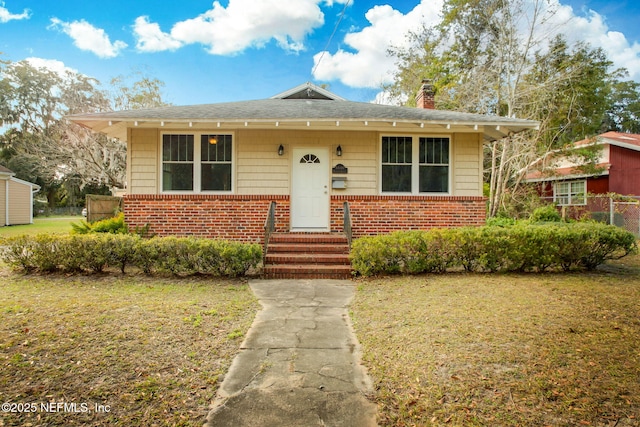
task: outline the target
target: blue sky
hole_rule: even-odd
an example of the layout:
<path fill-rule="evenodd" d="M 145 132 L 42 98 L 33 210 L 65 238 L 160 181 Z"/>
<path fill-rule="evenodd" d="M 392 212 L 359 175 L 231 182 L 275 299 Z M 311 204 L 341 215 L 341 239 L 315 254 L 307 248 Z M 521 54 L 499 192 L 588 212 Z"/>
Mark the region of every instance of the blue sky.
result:
<path fill-rule="evenodd" d="M 265 98 L 305 82 L 326 83 L 335 93 L 354 101 L 372 101 L 380 91 L 381 84 L 389 81 L 395 65 L 385 53 L 390 44 L 402 45 L 406 31 L 423 23 L 435 23 L 443 0 L 406 0 L 389 3 L 373 0 L 278 0 L 162 1 L 110 0 L 99 2 L 72 0 L 0 0 L 0 58 L 13 61 L 28 59 L 35 64 L 59 68 L 65 67 L 96 78 L 106 85 L 112 77 L 140 71 L 165 82 L 164 99 L 174 104 L 181 105 Z M 554 16 L 556 27 L 573 37 L 603 48 L 618 67 L 626 67 L 634 80 L 640 81 L 640 3 L 636 0 L 548 0 L 559 10 Z M 344 15 L 331 42 L 327 43 L 344 9 Z M 313 68 L 322 54 L 318 68 Z"/>

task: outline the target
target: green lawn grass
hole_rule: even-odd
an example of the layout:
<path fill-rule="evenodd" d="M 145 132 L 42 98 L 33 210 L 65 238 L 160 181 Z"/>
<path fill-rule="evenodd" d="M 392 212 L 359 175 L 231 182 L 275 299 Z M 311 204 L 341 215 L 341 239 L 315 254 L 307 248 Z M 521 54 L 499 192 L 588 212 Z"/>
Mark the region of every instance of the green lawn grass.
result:
<path fill-rule="evenodd" d="M 351 310 L 356 333 L 363 347 L 363 361 L 375 383 L 380 426 L 640 426 L 640 256 L 633 256 L 592 273 L 561 273 L 509 275 L 489 274 L 452 274 L 378 278 L 360 281 Z"/>
<path fill-rule="evenodd" d="M 84 219 L 82 216 L 53 216 L 51 217 L 36 217 L 33 224 L 18 225 L 10 226 L 0 227 L 0 236 L 12 236 L 25 234 L 32 235 L 43 233 L 63 234 L 71 232 L 71 223 L 77 223 Z"/>

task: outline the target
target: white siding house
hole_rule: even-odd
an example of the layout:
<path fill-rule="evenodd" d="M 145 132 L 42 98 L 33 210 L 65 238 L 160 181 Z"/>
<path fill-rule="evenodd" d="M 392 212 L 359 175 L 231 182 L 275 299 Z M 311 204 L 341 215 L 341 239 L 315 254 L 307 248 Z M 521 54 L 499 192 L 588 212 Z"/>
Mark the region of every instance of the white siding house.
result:
<path fill-rule="evenodd" d="M 261 100 L 77 115 L 68 117 L 73 122 L 127 142 L 127 193 L 124 199 L 125 218 L 132 226 L 148 225 L 159 235 L 192 235 L 260 241 L 269 205 L 276 204 L 275 222 L 277 231 L 342 232 L 344 212 L 350 211 L 354 236 L 382 233 L 394 230 L 483 224 L 485 217 L 485 200 L 482 192 L 483 144 L 539 125 L 529 120 L 434 110 L 429 85 L 425 83 L 418 94 L 420 109 L 348 101 L 316 85 L 306 83 L 267 99 Z"/>

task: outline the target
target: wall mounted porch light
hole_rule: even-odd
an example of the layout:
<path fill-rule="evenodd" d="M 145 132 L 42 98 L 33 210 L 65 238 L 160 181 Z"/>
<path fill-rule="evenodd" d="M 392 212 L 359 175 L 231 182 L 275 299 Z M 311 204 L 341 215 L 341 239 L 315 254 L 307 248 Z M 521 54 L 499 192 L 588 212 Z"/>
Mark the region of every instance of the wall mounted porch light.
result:
<path fill-rule="evenodd" d="M 341 155 L 342 157 L 342 150 L 341 145 L 338 145 L 336 149 L 336 155 L 340 157 Z"/>
<path fill-rule="evenodd" d="M 284 153 L 284 148 L 282 144 L 280 144 L 278 148 L 278 152 L 277 150 L 279 156 L 282 156 Z"/>

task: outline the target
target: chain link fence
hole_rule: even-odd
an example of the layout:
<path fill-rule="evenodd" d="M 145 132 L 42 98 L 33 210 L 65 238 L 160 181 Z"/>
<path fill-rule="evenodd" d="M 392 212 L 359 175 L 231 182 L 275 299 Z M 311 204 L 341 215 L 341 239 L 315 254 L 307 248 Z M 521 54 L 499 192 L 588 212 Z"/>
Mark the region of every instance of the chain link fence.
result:
<path fill-rule="evenodd" d="M 62 216 L 80 216 L 83 208 L 81 207 L 62 207 L 50 208 L 44 204 L 37 204 L 34 208 L 34 216 L 37 217 Z"/>
<path fill-rule="evenodd" d="M 640 196 L 624 196 L 613 194 L 607 194 L 603 195 L 595 194 L 589 194 L 581 200 L 572 199 L 573 204 L 563 205 L 559 205 L 558 208 L 564 218 L 579 219 L 589 218 L 597 221 L 615 225 L 625 229 L 640 237 Z M 553 197 L 542 198 L 549 203 L 554 203 Z"/>

